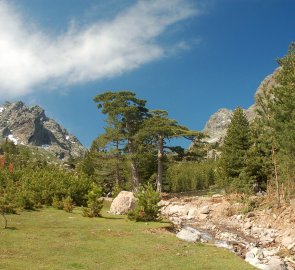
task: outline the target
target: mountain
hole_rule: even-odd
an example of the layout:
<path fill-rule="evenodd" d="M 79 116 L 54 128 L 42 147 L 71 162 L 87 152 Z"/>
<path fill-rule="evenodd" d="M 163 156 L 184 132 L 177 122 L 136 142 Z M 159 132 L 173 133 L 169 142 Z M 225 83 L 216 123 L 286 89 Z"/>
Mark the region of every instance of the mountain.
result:
<path fill-rule="evenodd" d="M 203 132 L 210 137 L 206 140 L 210 143 L 213 143 L 218 142 L 223 138 L 225 137 L 228 125 L 230 124 L 233 111 L 225 108 L 222 108 L 212 115 L 207 122 L 203 131 Z"/>
<path fill-rule="evenodd" d="M 205 125 L 203 132 L 210 137 L 206 140 L 210 143 L 221 142 L 225 136 L 232 117 L 233 111 L 225 108 L 220 109 L 211 116 Z M 279 70 L 279 67 L 271 74 L 266 77 L 261 83 L 257 89 L 254 97 L 255 101 L 253 105 L 251 105 L 248 109 L 244 109 L 245 114 L 250 122 L 255 118 L 256 114 L 256 110 L 258 107 L 257 99 L 259 94 L 262 94 L 262 90 L 264 86 L 268 90 L 277 85 L 275 78 Z"/>
<path fill-rule="evenodd" d="M 0 109 L 0 138 L 7 139 L 14 142 L 14 143 L 29 146 L 35 146 L 44 149 L 60 159 L 64 160 L 80 157 L 84 154 L 86 150 L 76 137 L 68 133 L 69 132 L 54 120 L 47 117 L 43 108 L 39 106 L 34 106 L 28 107 L 22 101 L 12 103 L 6 102 Z"/>

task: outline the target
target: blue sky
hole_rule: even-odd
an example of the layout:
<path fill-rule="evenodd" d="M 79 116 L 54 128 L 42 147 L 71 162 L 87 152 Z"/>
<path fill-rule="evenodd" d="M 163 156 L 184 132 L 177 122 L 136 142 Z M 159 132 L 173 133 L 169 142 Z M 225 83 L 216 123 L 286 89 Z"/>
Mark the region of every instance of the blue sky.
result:
<path fill-rule="evenodd" d="M 146 99 L 149 108 L 167 110 L 172 118 L 194 130 L 201 130 L 211 114 L 223 107 L 232 109 L 238 106 L 249 107 L 253 102 L 253 96 L 262 79 L 277 67 L 276 60 L 287 52 L 288 45 L 295 40 L 295 0 L 181 0 L 107 0 L 5 0 L 0 2 L 0 101 L 24 100 L 28 105 L 37 104 L 43 107 L 49 116 L 57 120 L 80 140 L 86 146 L 90 146 L 92 141 L 98 134 L 103 132 L 104 118 L 92 100 L 95 95 L 107 90 L 117 91 L 128 90 L 136 92 L 139 98 Z"/>

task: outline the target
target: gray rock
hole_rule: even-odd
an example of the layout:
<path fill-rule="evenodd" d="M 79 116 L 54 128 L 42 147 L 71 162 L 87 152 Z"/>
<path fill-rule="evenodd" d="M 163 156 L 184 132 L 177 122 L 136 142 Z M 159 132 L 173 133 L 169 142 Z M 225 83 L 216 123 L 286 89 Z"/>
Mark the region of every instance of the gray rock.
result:
<path fill-rule="evenodd" d="M 288 270 L 287 266 L 286 265 L 283 260 L 279 257 L 278 256 L 275 256 L 271 257 L 267 265 L 268 265 L 269 269 L 272 270 Z"/>
<path fill-rule="evenodd" d="M 205 214 L 206 215 L 210 213 L 210 209 L 209 206 L 205 206 L 201 208 L 199 212 L 201 214 Z"/>
<path fill-rule="evenodd" d="M 214 245 L 217 247 L 224 248 L 230 250 L 234 249 L 232 248 L 234 247 L 227 242 L 228 241 L 220 240 L 215 240 Z"/>
<path fill-rule="evenodd" d="M 187 226 L 183 228 L 175 235 L 179 238 L 185 241 L 190 242 L 197 242 L 201 240 L 201 233 L 197 230 L 191 227 Z"/>
<path fill-rule="evenodd" d="M 188 212 L 187 219 L 193 219 L 198 217 L 199 212 L 198 208 L 194 207 L 193 207 L 191 208 L 190 208 Z"/>
<path fill-rule="evenodd" d="M 187 206 L 175 204 L 176 205 L 170 204 L 172 205 L 168 205 L 167 207 L 162 210 L 162 214 L 168 216 L 178 216 L 183 218 L 187 218 L 187 215 L 189 211 L 189 207 Z"/>
<path fill-rule="evenodd" d="M 220 109 L 210 117 L 208 121 L 205 126 L 203 132 L 210 137 L 206 140 L 210 143 L 213 143 L 218 142 L 224 138 L 226 134 L 227 129 L 231 121 L 231 118 L 233 113 L 232 111 L 225 108 L 221 108 L 223 109 Z"/>
<path fill-rule="evenodd" d="M 132 192 L 125 191 L 121 191 L 118 195 L 113 201 L 111 205 L 109 213 L 119 215 L 123 214 L 127 214 L 129 211 L 134 210 L 135 206 L 135 198 Z"/>

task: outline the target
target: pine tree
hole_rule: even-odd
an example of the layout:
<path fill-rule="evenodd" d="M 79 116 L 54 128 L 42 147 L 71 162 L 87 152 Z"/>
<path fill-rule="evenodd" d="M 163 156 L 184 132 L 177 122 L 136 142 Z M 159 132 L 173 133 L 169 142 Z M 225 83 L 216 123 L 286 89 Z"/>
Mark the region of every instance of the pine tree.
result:
<path fill-rule="evenodd" d="M 249 123 L 242 109 L 238 107 L 234 112 L 222 147 L 222 152 L 219 165 L 220 184 L 224 186 L 240 190 L 248 189 L 250 185 L 249 181 L 245 177 L 244 173 L 246 166 L 246 162 L 247 152 L 250 146 L 250 134 Z"/>
<path fill-rule="evenodd" d="M 155 110 L 150 112 L 150 117 L 146 119 L 142 128 L 139 133 L 139 137 L 143 137 L 148 138 L 155 141 L 157 152 L 157 187 L 157 192 L 162 192 L 163 178 L 163 161 L 165 153 L 164 154 L 164 149 L 167 148 L 174 150 L 177 148 L 173 147 L 169 147 L 165 145 L 166 139 L 181 137 L 185 137 L 193 140 L 201 132 L 191 131 L 185 127 L 180 125 L 177 121 L 172 119 L 168 118 L 168 113 L 163 110 Z"/>
<path fill-rule="evenodd" d="M 279 62 L 280 68 L 275 79 L 278 84 L 273 90 L 273 94 L 274 98 L 272 110 L 274 121 L 275 138 L 278 143 L 279 151 L 279 162 L 281 183 L 285 182 L 285 186 L 284 190 L 290 195 L 295 194 L 295 121 L 295 43 L 291 43 L 287 55 L 277 61 Z"/>
<path fill-rule="evenodd" d="M 273 89 L 269 87 L 269 83 L 267 83 L 261 87 L 263 88 L 257 97 L 257 116 L 255 120 L 252 125 L 252 130 L 253 134 L 252 139 L 252 145 L 250 151 L 250 155 L 255 158 L 252 164 L 252 172 L 256 174 L 255 176 L 257 180 L 258 184 L 260 184 L 266 180 L 267 184 L 267 190 L 269 193 L 271 185 L 275 184 L 276 196 L 278 204 L 280 204 L 280 194 L 278 166 L 278 152 L 279 148 L 277 139 L 275 133 L 275 129 L 274 110 L 275 106 L 274 99 Z M 251 168 L 251 164 L 249 167 Z"/>
<path fill-rule="evenodd" d="M 107 118 L 108 128 L 113 131 L 108 133 L 110 135 L 111 133 L 115 136 L 110 136 L 110 137 L 109 140 L 114 142 L 118 140 L 127 142 L 126 148 L 127 148 L 130 158 L 132 177 L 132 186 L 133 190 L 136 190 L 139 184 L 139 175 L 138 160 L 136 155 L 138 146 L 134 138 L 143 122 L 143 121 L 148 115 L 148 109 L 145 107 L 146 101 L 137 98 L 135 93 L 128 91 L 122 91 L 118 92 L 106 92 L 95 97 L 94 100 L 96 102 L 99 109 L 102 109 L 102 113 L 106 114 Z"/>

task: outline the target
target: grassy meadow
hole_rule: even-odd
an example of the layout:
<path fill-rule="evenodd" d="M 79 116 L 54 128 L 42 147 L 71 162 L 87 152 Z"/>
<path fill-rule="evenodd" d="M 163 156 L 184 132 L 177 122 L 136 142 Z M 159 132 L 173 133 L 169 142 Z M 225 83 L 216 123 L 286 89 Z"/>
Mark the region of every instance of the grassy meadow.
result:
<path fill-rule="evenodd" d="M 201 269 L 246 270 L 254 269 L 238 257 L 225 250 L 202 244 L 189 244 L 178 239 L 166 229 L 170 224 L 163 222 L 152 223 L 131 222 L 124 216 L 114 216 L 106 213 L 105 207 L 101 218 L 86 218 L 81 216 L 81 209 L 75 208 L 73 214 L 51 208 L 45 208 L 37 211 L 23 212 L 8 216 L 8 229 L 0 229 L 0 269 L 18 270 L 51 269 L 61 270 L 70 269 L 178 269 Z"/>

